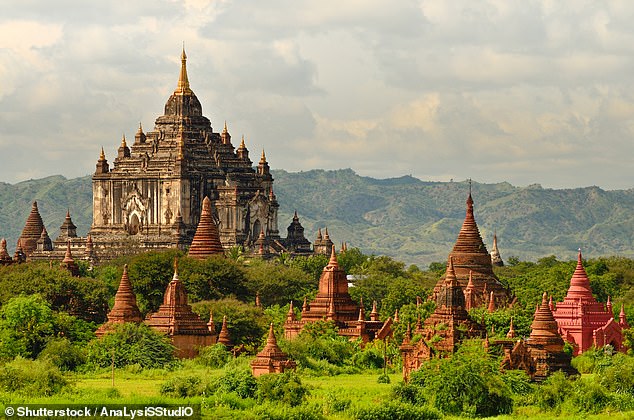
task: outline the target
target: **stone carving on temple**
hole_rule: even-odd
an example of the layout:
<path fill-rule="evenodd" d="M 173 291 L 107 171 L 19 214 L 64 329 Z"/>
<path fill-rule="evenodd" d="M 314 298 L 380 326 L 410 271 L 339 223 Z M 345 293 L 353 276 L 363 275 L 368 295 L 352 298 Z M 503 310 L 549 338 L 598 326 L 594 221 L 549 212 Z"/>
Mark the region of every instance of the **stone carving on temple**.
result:
<path fill-rule="evenodd" d="M 265 347 L 259 352 L 251 363 L 251 367 L 253 376 L 257 377 L 264 374 L 277 373 L 282 373 L 288 370 L 295 369 L 297 363 L 288 359 L 288 355 L 281 350 L 277 344 L 276 338 L 274 332 L 273 325 L 271 322 Z"/>
<path fill-rule="evenodd" d="M 607 304 L 597 302 L 592 293 L 588 276 L 583 266 L 581 250 L 579 250 L 578 255 L 577 265 L 570 281 L 570 286 L 563 301 L 555 304 L 553 310 L 553 315 L 560 331 L 565 341 L 573 345 L 573 356 L 584 352 L 592 347 L 599 348 L 610 344 L 615 350 L 623 352 L 627 349 L 623 345 L 622 329 L 630 328 L 624 315 L 615 321 L 612 305 L 609 296 Z"/>
<path fill-rule="evenodd" d="M 185 288 L 178 274 L 178 263 L 175 259 L 173 277 L 166 289 L 163 301 L 158 310 L 147 317 L 145 323 L 149 326 L 168 335 L 176 349 L 176 356 L 183 358 L 194 358 L 198 353 L 199 348 L 215 344 L 215 337 L 210 332 L 206 323 L 194 312 L 189 304 Z"/>

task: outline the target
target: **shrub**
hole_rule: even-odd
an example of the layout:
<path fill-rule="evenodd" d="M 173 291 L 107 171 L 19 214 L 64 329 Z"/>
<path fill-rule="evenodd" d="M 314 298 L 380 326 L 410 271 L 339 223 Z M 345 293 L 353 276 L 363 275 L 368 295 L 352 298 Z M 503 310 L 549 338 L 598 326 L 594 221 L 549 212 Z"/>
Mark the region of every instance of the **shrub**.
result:
<path fill-rule="evenodd" d="M 325 418 L 322 413 L 322 407 L 315 404 L 304 404 L 299 406 L 291 407 L 286 405 L 268 404 L 263 404 L 255 408 L 252 412 L 256 415 L 255 419 L 276 420 L 324 420 Z"/>
<path fill-rule="evenodd" d="M 330 392 L 326 394 L 323 410 L 324 409 L 324 414 L 328 415 L 345 411 L 349 409 L 353 400 L 341 397 L 339 393 L 335 392 Z"/>
<path fill-rule="evenodd" d="M 499 414 L 506 414 L 511 412 L 513 403 L 510 389 L 502 379 L 499 369 L 499 362 L 488 355 L 482 347 L 479 341 L 464 342 L 458 352 L 449 359 L 433 360 L 425 363 L 419 371 L 413 373 L 410 378 L 410 385 L 419 387 L 426 400 L 435 407 L 448 414 L 474 416 L 491 416 Z"/>
<path fill-rule="evenodd" d="M 385 374 L 380 374 L 377 380 L 377 382 L 380 384 L 389 384 L 391 381 L 389 375 Z"/>
<path fill-rule="evenodd" d="M 390 402 L 390 403 L 360 408 L 354 411 L 353 418 L 360 420 L 423 420 L 440 419 L 442 415 L 432 408 L 415 406 L 400 402 Z"/>
<path fill-rule="evenodd" d="M 229 393 L 231 392 L 235 393 L 242 398 L 254 398 L 257 390 L 257 382 L 249 369 L 236 369 L 228 369 L 223 375 L 210 383 L 206 390 L 208 394 L 213 394 L 219 392 Z"/>
<path fill-rule="evenodd" d="M 572 393 L 573 388 L 571 380 L 568 380 L 563 372 L 559 371 L 554 373 L 541 384 L 537 389 L 535 396 L 536 402 L 539 407 L 544 410 L 553 410 L 557 412 L 561 410 L 561 406 L 564 402 Z"/>
<path fill-rule="evenodd" d="M 175 377 L 167 381 L 161 385 L 160 390 L 161 394 L 169 397 L 180 398 L 190 397 L 202 395 L 205 388 L 200 377 L 192 375 Z"/>
<path fill-rule="evenodd" d="M 604 410 L 608 405 L 610 401 L 610 397 L 604 388 L 599 384 L 594 382 L 582 380 L 577 380 L 574 384 L 572 393 L 566 404 L 571 406 L 568 411 L 575 412 L 595 414 Z"/>
<path fill-rule="evenodd" d="M 49 360 L 52 364 L 56 366 L 61 370 L 71 371 L 86 362 L 86 357 L 85 353 L 82 349 L 75 345 L 65 338 L 60 338 L 58 339 L 53 339 L 49 341 L 43 351 L 39 354 L 38 359 Z"/>
<path fill-rule="evenodd" d="M 308 392 L 307 387 L 302 384 L 300 378 L 294 372 L 286 372 L 281 374 L 269 374 L 260 376 L 257 380 L 257 388 L 256 397 L 259 402 L 265 401 L 275 401 L 284 403 L 294 407 L 303 403 Z"/>
<path fill-rule="evenodd" d="M 61 391 L 67 383 L 58 368 L 49 361 L 45 360 L 39 360 L 33 361 L 18 357 L 14 360 L 6 364 L 0 368 L 0 389 L 6 392 L 13 392 L 27 397 L 40 396 L 51 396 Z"/>
<path fill-rule="evenodd" d="M 219 368 L 223 367 L 232 359 L 232 355 L 223 344 L 216 344 L 212 346 L 203 347 L 200 351 L 199 354 L 196 358 L 195 361 L 200 364 L 213 368 Z"/>
<path fill-rule="evenodd" d="M 175 364 L 174 347 L 167 336 L 152 329 L 144 324 L 124 323 L 114 327 L 113 331 L 109 332 L 100 338 L 90 342 L 88 348 L 88 363 L 99 367 L 107 367 L 111 365 L 114 351 L 114 362 L 116 367 L 122 367 L 133 364 L 138 364 L 144 368 L 159 368 L 170 367 Z"/>
<path fill-rule="evenodd" d="M 607 367 L 598 374 L 599 378 L 599 383 L 608 390 L 618 393 L 627 393 L 634 397 L 634 358 L 626 356 L 622 354 L 617 354 L 612 357 L 612 365 Z"/>

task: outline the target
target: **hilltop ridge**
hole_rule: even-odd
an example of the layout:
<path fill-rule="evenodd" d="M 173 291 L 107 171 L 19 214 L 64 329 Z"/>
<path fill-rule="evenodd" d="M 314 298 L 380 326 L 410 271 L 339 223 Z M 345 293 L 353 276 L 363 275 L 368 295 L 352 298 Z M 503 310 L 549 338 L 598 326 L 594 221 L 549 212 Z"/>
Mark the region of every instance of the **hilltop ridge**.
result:
<path fill-rule="evenodd" d="M 351 169 L 335 170 L 313 170 L 293 173 L 282 170 L 272 170 L 275 181 L 274 188 L 281 206 L 278 221 L 283 236 L 296 209 L 309 240 L 314 241 L 317 229 L 327 227 L 336 245 L 344 241 L 369 253 L 389 255 L 406 262 L 423 266 L 433 261 L 444 261 L 452 247 L 465 216 L 465 202 L 469 188 L 467 182 L 429 182 L 407 175 L 395 178 L 377 179 L 358 175 Z M 538 183 L 521 188 L 505 182 L 490 184 L 472 182 L 476 221 L 487 247 L 491 246 L 493 233 L 497 231 L 500 252 L 506 261 L 511 255 L 527 261 L 554 254 L 561 259 L 572 259 L 580 246 L 589 257 L 603 255 L 619 255 L 634 257 L 634 189 L 607 191 L 595 186 L 571 189 L 542 188 Z M 71 179 L 56 175 L 12 184 L 0 183 L 0 237 L 6 237 L 12 252 L 33 200 L 38 200 L 41 213 L 51 238 L 56 238 L 68 207 L 81 236 L 89 230 L 92 218 L 92 189 L 90 176 Z"/>

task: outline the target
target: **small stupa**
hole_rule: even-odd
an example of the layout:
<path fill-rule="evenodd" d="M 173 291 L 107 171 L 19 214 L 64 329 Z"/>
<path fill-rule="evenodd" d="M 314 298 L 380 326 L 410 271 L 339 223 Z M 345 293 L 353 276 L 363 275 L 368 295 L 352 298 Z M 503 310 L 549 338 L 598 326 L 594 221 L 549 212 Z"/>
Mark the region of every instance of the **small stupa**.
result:
<path fill-rule="evenodd" d="M 257 354 L 255 359 L 251 363 L 252 374 L 256 377 L 264 374 L 277 373 L 282 373 L 287 370 L 296 368 L 296 363 L 288 359 L 288 355 L 281 350 L 277 344 L 276 338 L 274 332 L 273 325 L 271 322 L 266 346 Z"/>
<path fill-rule="evenodd" d="M 123 272 L 119 286 L 114 299 L 114 304 L 111 310 L 107 315 L 108 321 L 99 327 L 94 333 L 99 337 L 107 332 L 116 324 L 127 323 L 125 322 L 141 323 L 143 318 L 137 305 L 136 296 L 133 290 L 128 274 L 128 267 L 126 263 Z"/>

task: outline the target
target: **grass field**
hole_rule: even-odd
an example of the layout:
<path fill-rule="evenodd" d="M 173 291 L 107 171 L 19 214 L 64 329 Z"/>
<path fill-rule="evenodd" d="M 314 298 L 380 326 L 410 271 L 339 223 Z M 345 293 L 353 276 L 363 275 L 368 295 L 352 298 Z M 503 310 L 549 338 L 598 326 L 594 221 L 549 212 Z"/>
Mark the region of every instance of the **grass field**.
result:
<path fill-rule="evenodd" d="M 173 377 L 187 375 L 200 375 L 207 378 L 221 375 L 223 371 L 219 369 L 215 370 L 187 363 L 183 368 L 174 371 L 156 370 L 137 371 L 124 369 L 115 371 L 115 383 L 112 387 L 111 372 L 106 370 L 98 372 L 79 374 L 67 374 L 72 386 L 56 396 L 33 398 L 3 393 L 0 397 L 1 405 L 21 403 L 42 404 L 99 404 L 103 403 L 150 404 L 166 403 L 171 404 L 201 404 L 203 418 L 226 419 L 255 419 L 259 417 L 252 410 L 263 407 L 252 400 L 222 401 L 209 397 L 202 396 L 182 399 L 172 398 L 161 395 L 160 388 L 163 383 Z M 310 392 L 306 404 L 320 407 L 326 418 L 334 420 L 350 419 L 354 408 L 390 402 L 392 386 L 401 380 L 401 375 L 396 373 L 390 375 L 391 384 L 379 384 L 377 381 L 380 371 L 357 374 L 348 374 L 316 377 L 303 375 L 302 382 L 308 386 Z M 536 406 L 516 407 L 513 414 L 496 418 L 508 420 L 518 418 L 531 419 L 634 419 L 634 412 L 597 415 L 571 416 L 540 412 Z M 341 411 L 335 404 L 344 404 L 345 409 Z M 446 419 L 456 419 L 448 415 Z"/>

